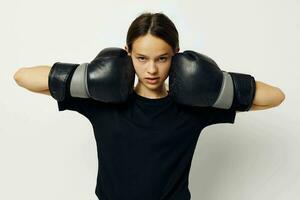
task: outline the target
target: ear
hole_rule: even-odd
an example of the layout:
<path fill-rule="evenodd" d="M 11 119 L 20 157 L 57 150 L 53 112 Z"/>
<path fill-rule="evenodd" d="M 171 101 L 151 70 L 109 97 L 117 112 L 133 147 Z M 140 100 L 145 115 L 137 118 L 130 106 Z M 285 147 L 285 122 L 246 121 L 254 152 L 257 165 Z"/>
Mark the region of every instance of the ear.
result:
<path fill-rule="evenodd" d="M 177 53 L 179 52 L 180 48 L 178 48 L 180 47 L 176 48 L 173 56 Z"/>
<path fill-rule="evenodd" d="M 125 47 L 124 47 L 127 52 L 127 53 L 130 57 L 131 54 L 128 52 L 128 48 L 126 44 Z"/>

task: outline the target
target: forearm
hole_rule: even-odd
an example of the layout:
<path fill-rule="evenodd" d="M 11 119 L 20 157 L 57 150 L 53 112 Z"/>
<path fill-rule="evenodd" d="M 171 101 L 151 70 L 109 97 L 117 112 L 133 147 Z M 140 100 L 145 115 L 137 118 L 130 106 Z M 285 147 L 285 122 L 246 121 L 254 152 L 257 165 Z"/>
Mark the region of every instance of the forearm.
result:
<path fill-rule="evenodd" d="M 256 81 L 256 91 L 251 110 L 260 110 L 269 108 L 277 106 L 281 104 L 285 98 L 285 94 L 282 91 L 282 90 L 277 87 L 272 86 L 267 84 L 260 81 Z"/>
<path fill-rule="evenodd" d="M 48 90 L 48 77 L 51 67 L 52 66 L 44 65 L 39 65 L 41 66 L 27 67 L 23 67 L 18 70 L 14 75 L 14 78 L 16 82 L 19 86 L 23 87 L 31 91 L 36 92 L 44 91 Z"/>

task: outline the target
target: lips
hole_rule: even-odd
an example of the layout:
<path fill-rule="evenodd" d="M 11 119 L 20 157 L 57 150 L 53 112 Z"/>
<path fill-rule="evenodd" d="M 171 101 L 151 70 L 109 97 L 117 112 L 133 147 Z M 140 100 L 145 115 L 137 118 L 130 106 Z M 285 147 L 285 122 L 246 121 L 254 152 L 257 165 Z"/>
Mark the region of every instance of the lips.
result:
<path fill-rule="evenodd" d="M 155 80 L 153 79 L 158 79 L 158 77 L 146 77 L 146 79 Z"/>
<path fill-rule="evenodd" d="M 151 78 L 147 77 L 149 78 L 145 78 L 147 81 L 147 83 L 152 84 L 157 84 L 159 80 L 159 77 Z"/>

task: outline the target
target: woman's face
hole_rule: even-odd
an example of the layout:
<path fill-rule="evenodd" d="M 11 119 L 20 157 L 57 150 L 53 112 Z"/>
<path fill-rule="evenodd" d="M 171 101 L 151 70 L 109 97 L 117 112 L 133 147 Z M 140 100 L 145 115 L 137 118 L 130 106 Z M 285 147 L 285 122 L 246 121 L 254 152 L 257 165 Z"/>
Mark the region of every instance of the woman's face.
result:
<path fill-rule="evenodd" d="M 131 56 L 133 62 L 134 68 L 138 78 L 138 84 L 141 84 L 143 89 L 154 91 L 160 91 L 164 84 L 165 79 L 168 77 L 170 66 L 171 68 L 171 60 L 174 53 L 170 45 L 163 40 L 150 34 L 146 34 L 148 35 L 142 36 L 135 40 L 132 46 L 132 52 L 127 54 Z M 147 78 L 157 78 L 156 82 L 150 83 Z M 127 47 L 124 48 L 127 50 Z"/>

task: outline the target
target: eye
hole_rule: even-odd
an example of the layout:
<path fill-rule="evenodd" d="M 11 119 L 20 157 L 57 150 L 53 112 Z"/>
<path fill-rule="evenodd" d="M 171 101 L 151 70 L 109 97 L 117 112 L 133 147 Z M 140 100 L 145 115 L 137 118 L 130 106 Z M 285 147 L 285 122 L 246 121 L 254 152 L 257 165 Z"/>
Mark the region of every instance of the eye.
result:
<path fill-rule="evenodd" d="M 162 61 L 166 61 L 167 59 L 167 57 L 160 57 L 161 62 Z"/>
<path fill-rule="evenodd" d="M 143 61 L 147 60 L 143 57 L 137 57 L 138 60 L 143 62 Z M 159 60 L 162 61 L 166 61 L 167 59 L 167 57 L 160 57 Z"/>
<path fill-rule="evenodd" d="M 138 58 L 140 61 L 144 61 L 146 59 L 143 57 L 138 57 Z M 141 60 L 141 59 L 142 59 L 143 60 Z"/>

